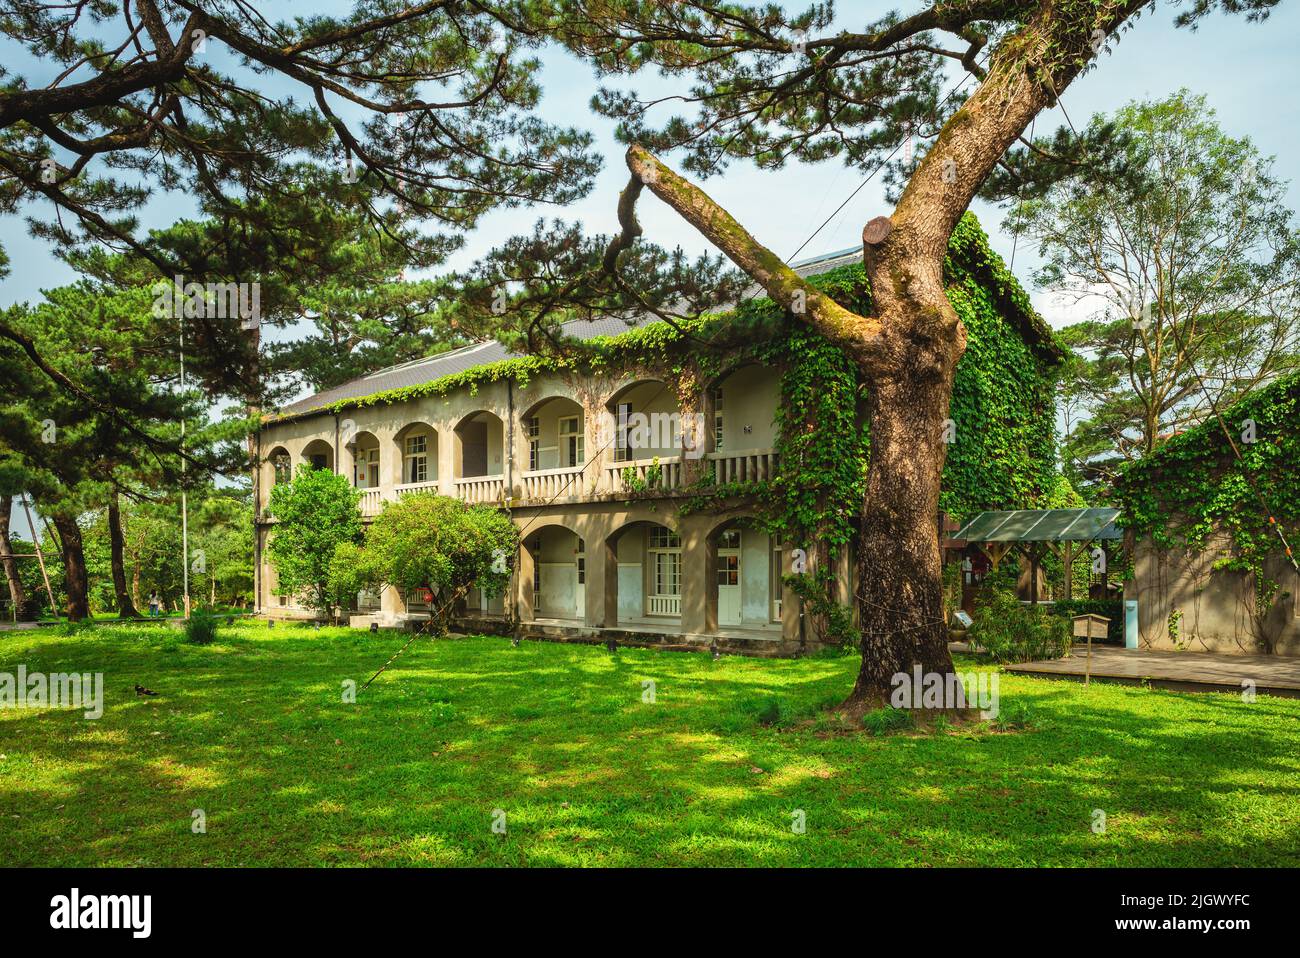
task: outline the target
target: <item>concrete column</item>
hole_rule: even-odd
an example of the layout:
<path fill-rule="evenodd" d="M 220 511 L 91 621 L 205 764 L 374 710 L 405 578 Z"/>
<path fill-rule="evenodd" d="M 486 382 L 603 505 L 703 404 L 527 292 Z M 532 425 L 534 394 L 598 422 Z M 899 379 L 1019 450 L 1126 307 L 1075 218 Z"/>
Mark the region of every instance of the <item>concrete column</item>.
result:
<path fill-rule="evenodd" d="M 398 423 L 394 429 L 376 433 L 380 441 L 380 476 L 381 488 L 387 489 L 387 494 L 391 496 L 393 487 L 401 483 L 404 458 L 404 438 L 400 440 L 397 437 L 400 430 L 406 423 Z"/>
<path fill-rule="evenodd" d="M 533 605 L 533 579 L 536 559 L 526 545 L 525 541 L 521 541 L 518 551 L 514 595 L 513 599 L 518 615 L 518 621 L 524 623 L 533 621 L 535 616 Z M 526 523 L 516 519 L 516 524 L 522 529 Z"/>
<path fill-rule="evenodd" d="M 454 422 L 440 422 L 437 427 L 439 436 L 438 443 L 438 490 L 441 495 L 455 497 L 455 481 L 456 472 L 455 465 L 459 449 L 459 439 L 454 430 Z"/>
<path fill-rule="evenodd" d="M 714 403 L 711 389 L 699 387 L 680 400 L 680 411 L 682 427 L 682 443 L 683 483 L 689 485 L 698 482 L 708 469 L 709 461 L 706 456 L 714 447 L 713 425 Z"/>
<path fill-rule="evenodd" d="M 718 554 L 718 539 L 716 535 L 705 537 L 703 541 L 702 560 L 705 567 L 701 579 L 703 583 L 705 603 L 703 628 L 702 632 L 715 633 L 719 630 L 718 615 L 718 589 L 717 576 Z"/>
<path fill-rule="evenodd" d="M 791 642 L 797 642 L 799 638 L 801 601 L 793 589 L 782 581 L 782 614 L 781 618 L 783 638 Z M 798 548 L 787 541 L 783 545 L 781 560 L 782 574 L 783 578 L 793 573 L 792 560 L 793 549 Z"/>
<path fill-rule="evenodd" d="M 583 412 L 584 446 L 587 466 L 580 489 L 572 489 L 575 495 L 589 496 L 598 491 L 605 491 L 605 464 L 612 460 L 612 435 L 606 435 L 602 426 L 606 411 L 598 396 L 585 393 L 579 397 Z M 607 443 L 611 443 L 610 448 L 604 448 Z"/>
<path fill-rule="evenodd" d="M 598 628 L 612 628 L 618 625 L 618 564 L 616 547 L 609 524 L 605 523 L 593 524 L 599 531 L 598 536 L 586 539 L 587 569 L 587 625 Z"/>
<path fill-rule="evenodd" d="M 681 631 L 685 634 L 696 634 L 710 631 L 708 614 L 709 570 L 708 556 L 710 549 L 707 534 L 708 516 L 689 516 L 681 520 L 679 532 L 682 544 L 682 572 Z M 716 601 L 715 597 L 712 631 L 716 631 Z M 716 557 L 716 546 L 712 549 Z"/>

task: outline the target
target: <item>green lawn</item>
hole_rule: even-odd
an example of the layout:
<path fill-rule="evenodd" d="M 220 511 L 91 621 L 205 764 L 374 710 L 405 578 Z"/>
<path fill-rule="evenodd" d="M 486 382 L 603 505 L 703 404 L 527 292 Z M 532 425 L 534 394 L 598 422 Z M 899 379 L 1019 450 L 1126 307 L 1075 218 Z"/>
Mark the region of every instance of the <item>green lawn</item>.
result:
<path fill-rule="evenodd" d="M 87 722 L 79 711 L 0 709 L 0 865 L 1220 865 L 1300 865 L 1300 702 L 1262 697 L 1250 705 L 1231 695 L 1187 694 L 1002 676 L 1002 710 L 1030 712 L 1029 728 L 1009 733 L 988 728 L 943 734 L 836 734 L 806 718 L 847 693 L 855 667 L 852 659 L 763 660 L 563 645 L 486 638 L 420 641 L 352 705 L 342 702 L 343 681 L 362 683 L 403 641 L 396 635 L 240 623 L 208 647 L 185 646 L 171 629 L 120 627 L 60 636 L 53 631 L 0 633 L 0 671 L 103 671 L 108 705 L 102 720 Z M 775 698 L 784 717 L 773 726 L 757 721 Z M 190 829 L 193 809 L 206 812 L 207 834 Z M 1090 830 L 1094 808 L 1108 816 L 1104 835 Z M 491 831 L 495 808 L 506 811 L 506 835 Z M 654 704 L 641 701 L 646 679 L 656 682 Z M 793 811 L 805 812 L 806 832 L 792 831 Z M 160 692 L 154 699 L 136 696 L 136 682 Z"/>

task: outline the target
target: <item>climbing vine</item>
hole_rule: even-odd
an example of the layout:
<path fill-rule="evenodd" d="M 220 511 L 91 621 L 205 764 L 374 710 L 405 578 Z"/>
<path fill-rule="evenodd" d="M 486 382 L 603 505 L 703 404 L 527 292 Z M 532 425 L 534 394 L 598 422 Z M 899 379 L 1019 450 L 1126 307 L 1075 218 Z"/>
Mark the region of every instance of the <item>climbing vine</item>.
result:
<path fill-rule="evenodd" d="M 543 372 L 570 371 L 591 373 L 640 366 L 673 383 L 707 384 L 724 371 L 752 361 L 782 369 L 776 447 L 782 468 L 767 483 L 717 483 L 708 471 L 677 499 L 681 512 L 698 512 L 742 496 L 758 504 L 758 519 L 770 533 L 791 542 L 823 542 L 835 549 L 852 540 L 863 498 L 870 442 L 868 426 L 861 412 L 864 386 L 853 363 L 835 346 L 764 298 L 746 301 L 732 312 L 704 317 L 678 328 L 657 322 L 617 335 L 586 340 L 564 355 L 531 355 L 503 360 L 415 385 L 333 403 L 322 410 L 330 412 L 446 394 L 511 378 L 522 384 Z M 1052 371 L 1064 353 L 970 213 L 953 232 L 944 268 L 950 300 L 966 326 L 969 345 L 956 370 L 950 413 L 955 431 L 943 477 L 941 508 L 960 517 L 982 509 L 1042 506 L 1057 493 Z M 871 311 L 870 290 L 863 266 L 855 263 L 814 276 L 808 281 L 848 308 L 864 315 Z"/>
<path fill-rule="evenodd" d="M 1268 561 L 1286 553 L 1269 514 L 1293 541 L 1300 527 L 1300 435 L 1294 427 L 1300 419 L 1300 373 L 1291 374 L 1253 393 L 1222 413 L 1241 458 L 1236 456 L 1216 417 L 1166 442 L 1156 453 L 1126 469 L 1112 491 L 1122 508 L 1121 523 L 1139 536 L 1148 536 L 1158 549 L 1203 553 L 1216 535 L 1227 534 L 1231 546 L 1213 560 L 1212 568 L 1243 572 L 1252 577 L 1259 617 L 1281 593 L 1280 582 L 1269 573 Z"/>

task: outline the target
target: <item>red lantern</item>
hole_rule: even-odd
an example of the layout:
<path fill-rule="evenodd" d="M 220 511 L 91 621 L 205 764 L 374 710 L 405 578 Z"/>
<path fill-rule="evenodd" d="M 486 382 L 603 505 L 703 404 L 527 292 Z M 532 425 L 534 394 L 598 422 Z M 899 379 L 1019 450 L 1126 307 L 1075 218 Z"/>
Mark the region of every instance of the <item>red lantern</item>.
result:
<path fill-rule="evenodd" d="M 423 602 L 427 603 L 431 603 L 433 598 L 433 594 L 431 590 L 427 589 L 423 589 L 421 593 L 421 597 Z"/>

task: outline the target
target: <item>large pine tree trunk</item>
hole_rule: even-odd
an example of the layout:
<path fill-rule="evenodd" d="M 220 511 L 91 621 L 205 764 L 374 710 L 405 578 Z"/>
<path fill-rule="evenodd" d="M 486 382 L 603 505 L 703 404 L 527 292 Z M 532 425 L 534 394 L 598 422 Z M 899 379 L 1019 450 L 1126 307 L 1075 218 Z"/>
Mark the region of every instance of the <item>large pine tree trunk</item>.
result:
<path fill-rule="evenodd" d="M 0 496 L 0 562 L 3 566 L 12 605 L 15 615 L 21 615 L 25 601 L 25 595 L 22 583 L 18 573 L 17 561 L 13 556 L 10 538 L 10 519 L 12 507 L 12 496 Z"/>
<path fill-rule="evenodd" d="M 89 618 L 88 579 L 81 530 L 74 517 L 57 515 L 51 518 L 60 538 L 65 577 L 65 612 L 70 620 L 80 621 Z"/>
<path fill-rule="evenodd" d="M 110 541 L 111 567 L 119 618 L 134 618 L 140 616 L 134 604 L 127 583 L 124 556 L 124 542 L 118 496 L 115 492 L 108 503 L 107 520 Z"/>
<path fill-rule="evenodd" d="M 895 674 L 910 673 L 918 664 L 924 672 L 947 674 L 953 670 L 943 609 L 942 580 L 938 522 L 940 479 L 945 458 L 943 423 L 947 417 L 951 374 L 923 379 L 901 376 L 874 382 L 868 391 L 871 449 L 862 525 L 857 544 L 857 590 L 862 637 L 862 659 L 858 678 L 846 705 L 857 712 L 887 704 Z"/>

